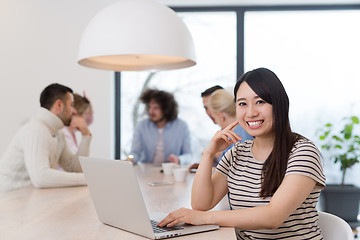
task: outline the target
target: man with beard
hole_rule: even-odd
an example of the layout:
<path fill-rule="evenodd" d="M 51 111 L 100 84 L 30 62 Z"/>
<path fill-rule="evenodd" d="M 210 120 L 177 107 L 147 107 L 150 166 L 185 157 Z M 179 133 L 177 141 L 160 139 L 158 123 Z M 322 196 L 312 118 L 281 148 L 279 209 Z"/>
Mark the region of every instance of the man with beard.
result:
<path fill-rule="evenodd" d="M 135 130 L 132 144 L 131 153 L 133 156 L 133 163 L 144 162 L 159 165 L 164 162 L 180 163 L 184 164 L 190 162 L 191 154 L 190 134 L 187 124 L 182 120 L 177 117 L 178 113 L 178 106 L 173 95 L 167 92 L 154 89 L 147 89 L 140 97 L 140 99 L 146 106 L 148 118 L 138 123 Z"/>
<path fill-rule="evenodd" d="M 32 184 L 37 188 L 63 187 L 81 185 L 85 185 L 85 180 L 78 158 L 79 155 L 84 156 L 88 156 L 91 138 L 91 134 L 83 118 L 74 115 L 76 112 L 73 106 L 73 91 L 69 88 L 59 84 L 51 84 L 42 91 L 40 98 L 40 109 L 36 116 L 19 129 L 0 161 L 0 193 L 12 191 Z M 78 128 L 82 135 L 82 140 L 78 152 L 74 155 L 67 146 L 63 133 L 60 130 L 65 126 L 71 126 Z M 54 169 L 59 165 L 64 171 Z"/>

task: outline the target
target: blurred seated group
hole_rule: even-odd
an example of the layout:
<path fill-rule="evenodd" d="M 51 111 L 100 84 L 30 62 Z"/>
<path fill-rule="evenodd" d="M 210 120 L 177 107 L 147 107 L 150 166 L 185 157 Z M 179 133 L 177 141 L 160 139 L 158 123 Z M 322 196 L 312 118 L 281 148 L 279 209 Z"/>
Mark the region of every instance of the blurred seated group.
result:
<path fill-rule="evenodd" d="M 40 108 L 37 114 L 28 122 L 17 131 L 0 162 L 0 194 L 24 187 L 31 184 L 38 188 L 74 186 L 86 184 L 78 159 L 79 155 L 88 156 L 91 139 L 91 134 L 88 127 L 93 121 L 93 109 L 88 97 L 75 93 L 69 88 L 60 84 L 51 84 L 42 91 L 40 98 Z M 131 150 L 133 163 L 144 162 L 160 165 L 165 162 L 170 162 L 178 164 L 190 164 L 192 156 L 189 126 L 186 122 L 178 118 L 178 105 L 173 95 L 165 91 L 154 89 L 146 89 L 139 98 L 145 104 L 148 117 L 138 123 L 134 132 Z M 224 113 L 223 109 L 219 110 L 214 106 L 212 110 L 217 123 L 222 127 L 230 121 L 223 118 L 233 117 L 234 110 L 231 114 Z M 206 98 L 210 98 L 211 92 L 222 87 L 217 86 L 213 90 L 209 89 L 202 94 L 206 111 L 210 118 L 214 120 L 207 106 Z M 226 96 L 231 94 L 225 91 Z M 82 136 L 81 141 L 78 135 Z"/>
<path fill-rule="evenodd" d="M 78 155 L 89 156 L 91 134 L 88 127 L 93 121 L 93 110 L 92 105 L 86 95 L 82 96 L 73 92 L 71 88 L 58 84 L 51 84 L 44 89 L 40 97 L 40 108 L 38 114 L 30 121 L 20 128 L 12 140 L 0 162 L 0 194 L 32 184 L 39 188 L 73 186 L 86 184 L 78 159 Z M 178 117 L 178 105 L 173 95 L 165 91 L 154 89 L 147 89 L 140 95 L 140 100 L 146 106 L 147 118 L 139 122 L 134 131 L 131 149 L 132 160 L 134 164 L 139 162 L 150 163 L 159 166 L 163 163 L 169 162 L 177 164 L 188 165 L 192 160 L 192 154 L 189 128 L 186 122 Z M 236 115 L 235 106 L 231 93 L 219 86 L 214 86 L 204 91 L 201 95 L 206 113 L 222 129 L 235 120 Z M 238 125 L 233 130 L 242 137 L 242 141 L 253 138 Z M 214 159 L 214 167 L 225 151 L 218 153 Z M 198 164 L 194 164 L 189 168 L 197 168 Z M 82 135 L 81 141 L 77 138 Z"/>
<path fill-rule="evenodd" d="M 142 93 L 140 100 L 145 104 L 148 117 L 137 124 L 134 134 L 131 151 L 130 153 L 133 157 L 133 163 L 142 162 L 151 163 L 158 165 L 164 162 L 172 162 L 178 164 L 189 164 L 191 161 L 191 149 L 189 128 L 185 122 L 177 117 L 178 113 L 178 105 L 173 95 L 164 91 L 153 89 L 148 89 Z M 201 94 L 205 110 L 207 114 L 212 120 L 216 124 L 222 129 L 236 120 L 236 112 L 234 98 L 230 92 L 217 85 L 206 90 Z M 253 138 L 238 124 L 233 130 L 242 137 L 242 141 L 248 140 Z M 218 153 L 214 165 L 216 165 L 218 161 L 228 149 L 232 148 L 232 144 L 230 147 L 222 152 Z M 189 169 L 197 168 L 198 164 L 192 164 Z"/>

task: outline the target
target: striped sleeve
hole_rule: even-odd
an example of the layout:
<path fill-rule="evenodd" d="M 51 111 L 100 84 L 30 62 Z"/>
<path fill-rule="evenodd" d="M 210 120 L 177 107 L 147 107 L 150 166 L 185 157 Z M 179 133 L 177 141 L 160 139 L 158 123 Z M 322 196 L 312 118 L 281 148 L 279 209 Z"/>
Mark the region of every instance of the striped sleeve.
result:
<path fill-rule="evenodd" d="M 317 148 L 311 141 L 307 140 L 302 140 L 297 142 L 294 147 L 290 154 L 288 162 L 288 166 L 285 175 L 295 174 L 299 175 L 303 175 L 311 178 L 317 182 L 316 187 L 318 189 L 323 189 L 325 186 L 325 177 L 323 173 L 322 165 L 321 163 L 319 150 Z"/>
<path fill-rule="evenodd" d="M 235 149 L 235 145 L 234 143 L 233 147 L 226 151 L 227 152 L 223 155 L 216 168 L 217 171 L 224 175 L 228 177 L 230 166 L 232 165 L 233 153 Z"/>
<path fill-rule="evenodd" d="M 229 172 L 234 164 L 237 165 L 234 163 L 235 159 L 238 163 L 242 158 L 245 152 L 248 154 L 251 144 L 253 140 L 248 140 L 244 142 L 238 142 L 234 144 L 233 143 L 233 147 L 226 151 L 226 152 L 220 160 L 216 168 L 217 171 L 228 177 L 230 173 Z"/>

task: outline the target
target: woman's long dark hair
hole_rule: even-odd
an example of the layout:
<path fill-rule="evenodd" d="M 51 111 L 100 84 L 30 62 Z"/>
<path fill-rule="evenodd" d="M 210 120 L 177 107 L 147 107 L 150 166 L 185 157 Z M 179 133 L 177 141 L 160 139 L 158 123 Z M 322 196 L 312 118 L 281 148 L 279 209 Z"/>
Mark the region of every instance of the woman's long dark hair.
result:
<path fill-rule="evenodd" d="M 289 115 L 289 99 L 285 90 L 279 78 L 271 71 L 265 68 L 259 68 L 243 74 L 237 82 L 234 89 L 234 93 L 235 99 L 238 90 L 241 83 L 246 82 L 255 93 L 266 102 L 272 105 L 273 111 L 273 129 L 275 138 L 273 150 L 266 160 L 262 170 L 262 185 L 260 195 L 263 198 L 272 196 L 280 185 L 284 177 L 290 152 L 294 144 L 301 136 L 291 131 L 290 123 L 288 113 Z"/>

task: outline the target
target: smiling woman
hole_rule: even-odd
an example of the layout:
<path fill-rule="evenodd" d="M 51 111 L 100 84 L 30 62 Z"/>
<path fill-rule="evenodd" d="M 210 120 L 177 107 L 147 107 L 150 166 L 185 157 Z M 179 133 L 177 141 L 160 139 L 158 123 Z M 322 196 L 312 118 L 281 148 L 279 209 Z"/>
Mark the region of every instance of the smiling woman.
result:
<path fill-rule="evenodd" d="M 237 239 L 272 239 L 276 238 L 309 239 L 323 239 L 318 223 L 318 214 L 316 208 L 320 192 L 325 187 L 325 178 L 322 171 L 319 151 L 311 141 L 300 135 L 291 131 L 288 114 L 289 100 L 286 91 L 277 76 L 271 70 L 260 68 L 248 72 L 242 76 L 236 84 L 234 90 L 238 110 L 237 121 L 215 134 L 208 146 L 205 150 L 195 177 L 192 190 L 192 209 L 180 209 L 171 213 L 158 224 L 172 226 L 183 222 L 197 225 L 206 224 L 213 224 L 236 228 Z M 233 132 L 233 127 L 239 122 L 255 139 L 239 143 L 240 137 Z M 216 152 L 223 150 L 233 143 L 235 144 L 222 158 L 212 175 L 212 159 Z M 232 211 L 209 211 L 227 194 Z"/>

